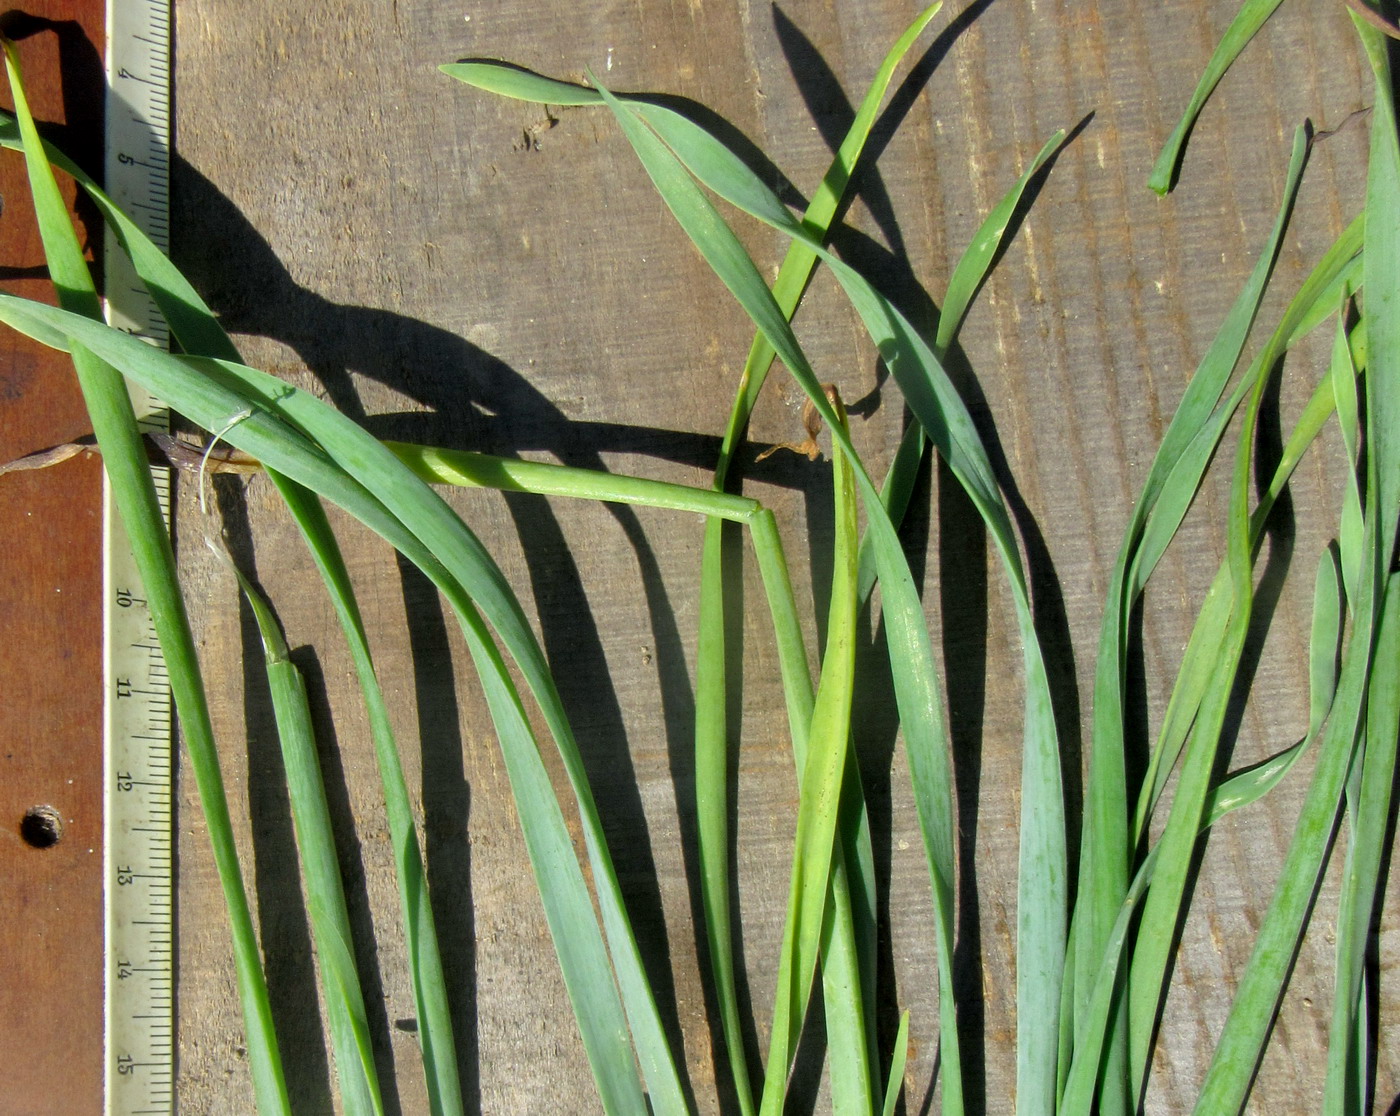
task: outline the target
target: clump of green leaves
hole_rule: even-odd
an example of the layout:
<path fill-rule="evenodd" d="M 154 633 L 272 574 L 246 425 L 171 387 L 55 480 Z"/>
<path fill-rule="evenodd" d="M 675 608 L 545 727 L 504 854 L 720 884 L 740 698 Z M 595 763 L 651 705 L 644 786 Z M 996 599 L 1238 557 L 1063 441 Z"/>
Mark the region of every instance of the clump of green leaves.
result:
<path fill-rule="evenodd" d="M 938 668 L 919 594 L 897 532 L 924 454 L 937 452 L 982 516 L 1015 600 L 1026 686 L 1017 930 L 1017 1107 L 1026 1114 L 1136 1112 L 1144 1092 L 1201 834 L 1219 818 L 1264 796 L 1310 747 L 1319 753 L 1297 834 L 1197 1108 L 1207 1114 L 1243 1108 L 1342 811 L 1349 816 L 1328 1111 L 1364 1111 L 1374 1025 L 1367 1017 L 1365 942 L 1379 891 L 1399 717 L 1400 602 L 1390 569 L 1400 511 L 1400 404 L 1394 393 L 1400 326 L 1392 309 L 1400 281 L 1400 166 L 1388 55 L 1372 19 L 1356 23 L 1378 82 L 1366 210 L 1310 274 L 1253 360 L 1238 370 L 1284 235 L 1308 146 L 1296 136 L 1280 213 L 1251 276 L 1192 380 L 1157 452 L 1118 553 L 1098 647 L 1088 783 L 1077 859 L 1067 845 L 1073 771 L 1063 770 L 1046 664 L 1016 531 L 979 431 L 942 363 L 1031 183 L 1065 139 L 1053 135 L 984 222 L 950 277 L 937 322 L 912 324 L 871 280 L 825 243 L 893 74 L 939 7 L 923 11 L 889 52 L 806 212 L 798 217 L 716 136 L 661 101 L 553 80 L 495 60 L 443 66 L 449 76 L 497 95 L 609 112 L 683 229 L 756 327 L 709 489 L 378 440 L 316 398 L 245 364 L 197 292 L 87 177 L 42 141 L 27 108 L 12 50 L 6 60 L 18 111 L 0 141 L 25 153 L 59 308 L 0 294 L 0 321 L 72 356 L 152 604 L 229 911 L 259 1112 L 290 1110 L 192 640 L 123 376 L 261 463 L 303 532 L 349 642 L 372 727 L 395 857 L 428 1093 L 434 1114 L 463 1110 L 447 1001 L 413 810 L 362 621 L 323 503 L 329 500 L 387 541 L 435 583 L 459 620 L 489 704 L 556 951 L 604 1111 L 685 1113 L 688 1090 L 645 974 L 573 732 L 525 613 L 493 558 L 431 484 L 456 484 L 651 506 L 706 515 L 696 678 L 695 779 L 704 924 L 730 1083 L 741 1113 L 778 1114 L 819 976 L 836 1111 L 892 1113 L 903 1081 L 907 1016 L 891 1051 L 878 1048 L 873 1021 L 878 996 L 873 851 L 850 725 L 858 618 L 878 580 L 888 656 L 930 879 L 938 964 L 942 1112 L 966 1111 L 953 977 L 955 832 L 952 764 Z M 745 1059 L 731 904 L 725 632 L 737 622 L 723 595 L 723 524 L 744 529 L 761 572 L 778 648 L 800 795 L 768 1056 L 761 1073 Z M 1334 414 L 1353 467 L 1335 545 L 1319 558 L 1313 631 L 1311 717 L 1304 735 L 1264 764 L 1219 778 L 1218 759 L 1250 625 L 1255 565 L 1264 524 L 1294 468 Z M 305 696 L 270 607 L 245 583 L 264 642 L 342 1100 L 348 1113 L 379 1113 L 382 1105 Z M 825 644 L 814 680 L 775 518 L 756 501 L 732 492 L 734 459 L 773 362 L 782 363 L 831 433 L 835 524 Z M 1144 780 L 1128 783 L 1124 712 L 1131 615 L 1230 431 L 1236 428 L 1224 562 L 1198 616 Z M 853 445 L 839 392 L 820 383 L 789 324 L 816 265 L 834 275 L 902 392 L 913 420 L 889 474 L 877 484 Z M 168 354 L 102 324 L 95 291 L 57 192 L 50 164 L 75 177 L 111 223 L 184 354 Z M 1258 497 L 1252 497 L 1256 421 L 1265 389 L 1287 351 L 1335 314 L 1332 359 Z M 770 288 L 711 197 L 784 233 L 793 243 Z M 1162 186 L 1204 98 L 1274 3 L 1246 4 L 1153 179 Z M 556 749 L 569 789 L 561 803 L 541 754 Z M 576 855 L 565 812 L 580 819 L 586 864 Z M 530 722 L 526 698 L 540 711 L 547 739 Z"/>
<path fill-rule="evenodd" d="M 1400 319 L 1396 313 L 1399 278 L 1400 145 L 1389 39 L 1400 35 L 1383 11 L 1364 0 L 1349 0 L 1349 13 L 1375 80 L 1364 210 L 1309 280 L 1316 302 L 1290 306 L 1293 328 L 1334 306 L 1339 311 L 1330 369 L 1317 388 L 1322 400 L 1330 392 L 1351 468 L 1334 549 L 1320 560 L 1318 607 L 1344 608 L 1349 630 L 1335 678 L 1326 662 L 1327 640 L 1313 652 L 1334 691 L 1324 723 L 1315 715 L 1309 734 L 1319 739 L 1320 753 L 1279 881 L 1202 1088 L 1198 1113 L 1241 1111 L 1258 1067 L 1342 817 L 1347 825 L 1342 897 L 1337 917 L 1337 965 L 1324 1104 L 1328 1113 L 1370 1112 L 1375 1058 L 1376 1021 L 1368 1016 L 1369 988 L 1378 978 L 1366 960 L 1366 943 L 1385 882 L 1380 872 L 1395 807 L 1392 799 L 1397 731 L 1397 608 L 1394 559 L 1400 510 L 1400 407 L 1395 388 L 1400 367 Z M 1150 184 L 1161 193 L 1173 186 L 1186 137 L 1214 87 L 1281 0 L 1247 0 L 1217 48 L 1180 124 L 1160 156 Z M 1280 356 L 1289 342 L 1274 335 L 1269 359 Z"/>

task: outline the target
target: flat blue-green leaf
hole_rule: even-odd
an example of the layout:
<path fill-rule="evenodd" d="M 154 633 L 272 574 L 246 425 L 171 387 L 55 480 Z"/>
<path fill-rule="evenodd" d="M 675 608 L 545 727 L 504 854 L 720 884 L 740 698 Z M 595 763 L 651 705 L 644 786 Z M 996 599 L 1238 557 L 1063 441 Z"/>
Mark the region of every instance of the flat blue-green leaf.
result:
<path fill-rule="evenodd" d="M 1341 896 L 1336 926 L 1337 963 L 1323 1112 L 1363 1113 L 1366 1099 L 1365 1069 L 1375 1057 L 1369 1028 L 1360 1026 L 1366 1007 L 1363 989 L 1368 941 L 1385 883 L 1381 870 L 1385 858 L 1400 729 L 1400 686 L 1393 668 L 1400 660 L 1400 575 L 1389 575 L 1376 646 L 1377 669 L 1372 672 L 1367 702 L 1364 747 L 1353 769 L 1347 795 L 1349 826 Z"/>
<path fill-rule="evenodd" d="M 1134 840 L 1130 826 L 1124 750 L 1124 695 L 1129 618 L 1145 583 L 1190 506 L 1225 427 L 1253 380 L 1248 376 L 1225 403 L 1221 401 L 1254 321 L 1277 256 L 1306 155 L 1305 135 L 1297 131 L 1282 203 L 1270 235 L 1250 276 L 1189 383 L 1149 469 L 1120 545 L 1101 626 L 1094 689 L 1091 750 L 1080 861 L 1080 881 L 1074 921 L 1075 1013 L 1061 1025 L 1081 1031 L 1129 881 Z M 1128 1107 L 1126 1012 L 1114 1014 L 1115 1033 L 1108 1039 L 1103 1102 L 1111 1113 Z M 1183 671 L 1184 686 L 1196 688 L 1184 702 L 1176 693 L 1165 724 L 1183 744 L 1211 673 Z M 1196 628 L 1215 627 L 1214 637 L 1195 643 L 1209 655 L 1220 649 L 1229 611 L 1218 606 L 1229 587 L 1222 572 Z"/>
<path fill-rule="evenodd" d="M 1261 376 L 1252 392 L 1238 439 L 1228 519 L 1229 614 L 1210 684 L 1206 687 L 1184 755 L 1164 831 L 1156 847 L 1157 861 L 1153 880 L 1143 906 L 1142 919 L 1129 968 L 1128 1023 L 1130 1103 L 1140 1104 L 1145 1087 L 1169 969 L 1224 725 L 1249 626 L 1253 596 L 1253 555 L 1249 501 L 1255 430 L 1266 381 Z"/>
<path fill-rule="evenodd" d="M 752 1093 L 744 1051 L 744 1032 L 735 979 L 730 905 L 728 773 L 730 769 L 726 689 L 725 633 L 736 618 L 726 616 L 721 526 L 711 520 L 706 526 L 701 572 L 696 690 L 696 774 L 697 826 L 702 873 L 702 897 L 716 996 L 740 1109 L 745 1116 L 752 1112 Z M 824 238 L 842 200 L 896 68 L 941 6 L 938 2 L 920 13 L 886 54 L 802 220 L 814 237 Z M 834 869 L 831 920 L 838 932 L 829 949 L 855 965 L 867 997 L 874 996 L 875 936 L 862 930 L 874 921 L 855 917 L 859 909 L 874 909 L 873 872 L 865 872 L 856 881 L 863 890 L 850 889 L 847 872 L 873 861 L 862 801 L 856 802 L 860 815 L 850 826 L 856 836 L 848 855 L 838 858 Z M 713 487 L 724 490 L 732 461 L 775 355 L 761 330 L 752 340 L 715 467 Z M 812 697 L 805 652 L 800 640 L 787 639 L 778 631 L 795 753 L 804 752 Z M 792 316 L 815 266 L 817 256 L 795 240 L 786 253 L 773 286 L 773 297 L 787 318 Z M 846 967 L 833 959 L 823 964 L 824 983 Z M 845 1051 L 859 1065 L 869 1065 L 873 1054 Z M 873 1028 L 868 1028 L 866 1049 L 873 1045 Z"/>
<path fill-rule="evenodd" d="M 908 1049 L 910 1012 L 906 1010 L 901 1013 L 899 1026 L 897 1031 L 882 1109 L 882 1116 L 894 1116 L 902 1088 Z"/>
<path fill-rule="evenodd" d="M 992 209 L 979 227 L 955 265 L 938 318 L 932 350 L 941 363 L 953 343 L 971 305 L 999 254 L 1008 228 L 1032 180 L 1064 143 L 1066 133 L 1059 129 L 1044 145 L 1017 181 Z M 915 421 L 906 429 L 882 486 L 882 498 L 893 522 L 900 525 L 907 510 L 927 442 L 923 425 Z M 859 597 L 867 600 L 875 581 L 874 561 L 868 546 L 862 545 Z"/>
<path fill-rule="evenodd" d="M 413 988 L 430 1110 L 433 1116 L 453 1116 L 463 1111 L 450 1011 L 435 925 L 410 798 L 384 698 L 372 660 L 363 623 L 344 562 L 321 503 L 314 493 L 273 470 L 269 474 L 306 540 L 346 636 L 367 712 L 384 794 L 390 837 L 393 846 L 411 983 Z"/>
<path fill-rule="evenodd" d="M 1349 599 L 1358 596 L 1363 559 L 1364 517 L 1359 480 L 1361 465 L 1360 442 L 1360 407 L 1357 389 L 1357 370 L 1348 336 L 1345 315 L 1339 315 L 1333 348 L 1330 376 L 1339 427 L 1348 464 L 1347 484 L 1343 492 L 1341 518 L 1338 534 L 1340 559 L 1344 585 Z"/>
<path fill-rule="evenodd" d="M 1188 106 L 1155 163 L 1148 184 L 1157 194 L 1165 194 L 1174 187 L 1186 141 L 1204 104 L 1218 83 L 1250 40 L 1279 6 L 1282 0 L 1244 0 L 1242 6 L 1222 37 L 1199 80 Z"/>
<path fill-rule="evenodd" d="M 947 812 L 919 810 L 926 840 L 938 851 L 930 857 L 936 897 L 935 925 L 942 958 L 952 958 L 952 880 L 951 785 L 947 769 L 947 745 L 931 650 L 916 589 L 893 527 L 882 509 L 878 493 L 845 434 L 794 337 L 787 320 L 741 245 L 671 152 L 627 109 L 613 101 L 610 106 L 673 213 L 787 366 L 849 458 L 865 502 L 877 547 L 895 686 L 916 786 L 925 804 L 936 800 L 950 804 Z M 961 1111 L 961 1093 L 948 1091 L 961 1085 L 954 1074 L 957 1036 L 952 1014 L 951 973 L 940 963 L 940 983 L 944 1004 L 945 1101 Z M 784 1068 L 769 1066 L 768 1073 L 785 1072 Z"/>
<path fill-rule="evenodd" d="M 369 653 L 366 635 L 335 538 L 314 495 L 270 469 L 270 478 L 281 493 L 309 546 L 347 638 L 369 714 L 394 850 L 410 969 L 431 1112 L 436 1116 L 449 1116 L 462 1110 L 450 1016 L 435 929 L 409 797 L 382 694 Z M 185 353 L 239 360 L 237 350 L 211 310 L 175 266 L 80 168 L 47 143 L 44 150 L 50 162 L 72 176 L 96 203 Z M 15 146 L 19 143 L 17 120 L 0 122 L 0 145 Z"/>
<path fill-rule="evenodd" d="M 229 563 L 250 605 L 263 643 L 265 667 L 277 728 L 312 934 L 320 964 L 321 981 L 342 1101 L 348 1116 L 382 1116 L 383 1110 L 372 1051 L 369 1042 L 367 1015 L 357 968 L 349 945 L 351 930 L 328 805 L 303 677 L 290 659 L 283 634 L 267 602 L 230 559 Z"/>
<path fill-rule="evenodd" d="M 955 339 L 973 299 L 984 281 L 1002 246 L 1007 228 L 1020 205 L 1031 181 L 1065 142 L 1066 132 L 1061 128 L 1047 140 L 1016 182 L 989 212 L 960 257 L 949 280 L 942 308 L 939 315 L 934 345 L 935 351 L 941 358 Z"/>
<path fill-rule="evenodd" d="M 1216 672 L 1230 605 L 1228 565 L 1222 563 L 1201 607 L 1183 655 L 1164 719 L 1151 755 L 1134 817 L 1131 841 L 1134 846 L 1144 839 L 1150 818 L 1165 787 L 1196 718 L 1205 691 Z M 1250 533 L 1251 553 L 1257 555 L 1269 515 L 1304 454 L 1318 437 L 1333 409 L 1332 384 L 1324 379 L 1315 389 L 1287 441 L 1274 472 L 1251 516 Z M 1314 679 L 1314 710 L 1321 680 Z M 1335 677 L 1327 687 L 1328 701 L 1335 688 Z M 1317 648 L 1318 633 L 1315 629 L 1313 646 Z M 1334 660 L 1338 649 L 1333 645 Z"/>
<path fill-rule="evenodd" d="M 856 594 L 858 523 L 854 473 L 839 446 L 833 463 L 836 526 L 828 633 L 806 750 L 799 769 L 800 793 L 789 897 L 771 1029 L 770 1052 L 760 1111 L 775 1116 L 781 1113 L 788 1072 L 796 1052 L 811 983 L 821 954 L 824 928 L 830 928 L 828 890 L 849 755 L 858 608 Z M 831 1040 L 849 1045 L 853 1027 L 859 1054 L 866 1050 L 858 964 L 851 954 L 843 971 L 847 979 L 829 985 L 840 998 L 832 1007 L 845 1026 Z M 856 1112 L 868 1110 L 873 1102 L 868 1065 L 858 1062 L 854 1074 L 835 1077 L 836 1065 L 849 1069 L 843 1060 L 833 1064 L 833 1091 Z M 844 410 L 837 404 L 836 414 L 844 426 Z"/>
<path fill-rule="evenodd" d="M 644 1103 L 617 989 L 570 837 L 515 686 L 476 606 L 480 606 L 509 645 L 551 725 L 571 776 L 581 778 L 582 767 L 543 657 L 503 576 L 462 522 L 381 443 L 321 401 L 265 373 L 230 362 L 170 356 L 114 329 L 12 296 L 0 295 L 0 318 L 43 342 L 72 335 L 205 429 L 223 429 L 231 416 L 250 412 L 223 435 L 226 441 L 342 507 L 405 553 L 440 587 L 457 613 L 479 672 L 501 745 L 555 945 L 606 1111 L 642 1112 Z M 576 786 L 602 909 L 611 940 L 618 942 L 619 967 L 634 964 L 630 980 L 642 979 L 630 932 L 620 928 L 620 892 L 600 841 L 601 827 L 585 783 Z"/>
<path fill-rule="evenodd" d="M 170 542 L 156 496 L 126 385 L 115 371 L 82 345 L 58 345 L 70 352 L 110 481 L 112 495 L 126 529 L 169 673 L 173 697 L 179 713 L 231 925 L 237 980 L 244 1014 L 251 1075 L 258 1107 L 263 1116 L 290 1111 L 256 938 L 241 877 L 199 666 L 179 589 Z M 73 319 L 102 330 L 100 304 L 27 104 L 13 44 L 4 41 L 5 63 L 17 114 L 17 124 L 50 273 L 62 305 L 78 315 Z"/>
<path fill-rule="evenodd" d="M 1373 652 L 1400 511 L 1400 403 L 1392 389 L 1400 377 L 1400 232 L 1393 215 L 1400 210 L 1400 158 L 1387 42 L 1378 30 L 1352 16 L 1377 80 L 1367 185 L 1363 275 L 1367 331 L 1366 422 L 1368 450 L 1363 571 L 1352 607 L 1352 633 L 1342 664 L 1337 693 L 1314 774 L 1277 886 L 1206 1076 L 1195 1111 L 1203 1116 L 1226 1116 L 1243 1111 L 1323 869 L 1347 778 L 1363 726 L 1362 717 L 1374 661 Z M 1394 674 L 1393 662 L 1379 667 Z"/>

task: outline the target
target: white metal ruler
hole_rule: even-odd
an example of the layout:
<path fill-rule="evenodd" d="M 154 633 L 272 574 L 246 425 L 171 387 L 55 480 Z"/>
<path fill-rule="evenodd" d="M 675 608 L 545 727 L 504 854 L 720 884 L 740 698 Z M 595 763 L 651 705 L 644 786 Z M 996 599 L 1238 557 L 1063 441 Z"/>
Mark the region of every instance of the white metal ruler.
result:
<path fill-rule="evenodd" d="M 146 595 L 104 480 L 104 807 L 105 1005 L 104 1028 L 105 1112 L 113 1116 L 174 1112 L 174 848 L 172 718 L 168 677 L 147 606 Z M 105 190 L 160 248 L 168 250 L 171 82 L 171 0 L 107 0 Z M 170 340 L 162 317 L 109 233 L 104 258 L 109 322 L 164 347 Z M 167 411 L 150 396 L 133 392 L 143 430 L 168 429 Z M 168 469 L 154 468 L 157 496 L 169 524 L 171 480 Z"/>

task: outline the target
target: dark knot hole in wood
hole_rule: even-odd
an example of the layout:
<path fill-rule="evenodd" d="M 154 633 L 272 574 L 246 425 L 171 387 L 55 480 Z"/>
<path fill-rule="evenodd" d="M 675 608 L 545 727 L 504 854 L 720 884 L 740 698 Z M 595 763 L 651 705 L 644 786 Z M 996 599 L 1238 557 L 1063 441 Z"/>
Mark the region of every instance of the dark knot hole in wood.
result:
<path fill-rule="evenodd" d="M 19 825 L 20 835 L 29 846 L 38 849 L 51 848 L 61 840 L 63 833 L 62 815 L 51 805 L 37 805 L 29 808 L 22 817 Z"/>

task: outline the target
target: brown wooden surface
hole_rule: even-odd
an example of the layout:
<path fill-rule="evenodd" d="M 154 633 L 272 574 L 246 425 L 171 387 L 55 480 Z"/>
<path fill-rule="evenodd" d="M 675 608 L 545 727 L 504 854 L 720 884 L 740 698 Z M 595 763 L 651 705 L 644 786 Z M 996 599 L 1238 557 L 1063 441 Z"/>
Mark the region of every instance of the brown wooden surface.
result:
<path fill-rule="evenodd" d="M 591 5 L 338 0 L 316 5 L 193 0 L 177 6 L 175 253 L 256 363 L 322 393 L 379 433 L 704 483 L 750 334 L 743 319 L 678 232 L 610 121 L 598 111 L 546 111 L 477 94 L 437 74 L 438 63 L 481 54 L 576 78 L 589 65 L 617 88 L 662 91 L 704 103 L 772 156 L 800 192 L 815 184 L 863 86 L 914 7 L 885 0 L 768 5 L 729 0 Z M 1305 115 L 1334 128 L 1371 96 L 1342 5 L 1286 4 L 1212 102 L 1194 138 L 1179 194 L 1163 202 L 1145 190 L 1146 173 L 1235 5 L 1232 0 L 1141 5 L 1121 0 L 997 0 L 946 13 L 895 100 L 841 244 L 925 313 L 981 217 L 1055 128 L 1077 128 L 965 327 L 957 371 L 1027 523 L 1039 605 L 1071 754 L 1084 734 L 1102 598 L 1131 502 L 1183 386 L 1247 273 L 1273 219 L 1292 129 Z M 696 944 L 687 758 L 700 522 L 688 517 L 460 493 L 454 498 L 531 607 L 580 736 L 666 1019 L 684 1038 L 686 1068 L 700 1111 L 719 1111 Z M 274 599 L 317 702 L 361 958 L 369 967 L 371 1024 L 392 1112 L 424 1112 L 385 825 L 348 658 L 309 561 L 265 481 L 217 479 L 211 518 L 181 490 L 178 534 L 222 747 L 298 1111 L 330 1112 L 333 1100 L 271 715 L 251 658 L 257 638 L 231 578 L 199 541 L 218 530 Z M 597 1111 L 485 712 L 460 640 L 433 593 L 363 531 L 343 533 L 421 811 L 470 1107 L 489 1113 Z M 931 625 L 945 652 L 960 779 L 963 894 L 960 965 L 975 1106 L 1008 1113 L 1014 1101 L 1014 879 L 1021 688 L 1011 603 L 971 512 L 936 476 L 913 518 Z M 1188 1111 L 1276 874 L 1307 775 L 1301 770 L 1263 806 L 1222 824 L 1209 841 L 1157 1054 L 1148 1111 Z M 796 797 L 769 630 L 750 563 L 738 783 L 741 948 L 759 1035 L 764 1035 Z M 928 888 L 886 691 L 875 676 L 858 713 L 894 962 L 884 974 L 881 1023 L 913 1010 L 907 1110 L 921 1112 L 933 1075 L 937 1020 Z M 191 781 L 180 784 L 180 1091 L 184 1113 L 245 1112 L 250 1100 L 228 940 Z M 1293 741 L 1306 721 L 1305 645 L 1313 561 L 1334 525 L 1340 461 L 1333 441 L 1305 464 L 1266 552 L 1263 613 L 1270 619 L 1234 750 L 1239 764 Z M 1326 884 L 1252 1103 L 1261 1114 L 1318 1110 L 1329 1008 L 1335 875 Z M 1223 483 L 1214 478 L 1153 585 L 1143 623 L 1141 718 L 1156 726 L 1189 625 L 1222 551 Z M 900 404 L 832 283 L 816 283 L 799 324 L 818 368 L 857 407 L 856 440 L 878 472 L 900 433 Z M 1354 126 L 1316 150 L 1265 319 L 1357 208 L 1365 130 Z M 746 489 L 778 512 L 804 608 L 825 576 L 828 467 L 782 455 L 745 467 Z M 755 444 L 791 440 L 801 431 L 797 394 L 777 376 L 752 424 Z M 1378 1100 L 1383 1109 L 1400 1089 L 1393 995 L 1383 982 Z M 1278 397 L 1285 428 L 1317 368 L 1298 360 Z M 1397 957 L 1394 894 L 1382 923 L 1383 981 Z M 765 267 L 782 251 L 776 237 L 746 226 L 744 236 Z M 803 1096 L 816 1090 L 810 1058 L 799 1072 Z"/>
<path fill-rule="evenodd" d="M 0 595 L 0 798 L 0 1061 L 6 1068 L 0 1113 L 28 1116 L 97 1114 L 102 1102 L 102 736 L 100 463 L 84 457 L 56 469 L 0 477 L 0 539 L 4 539 Z M 5 30 L 18 37 L 35 115 L 65 125 L 54 134 L 88 169 L 100 170 L 102 4 L 54 2 L 30 7 L 52 24 L 7 22 Z M 0 341 L 0 463 L 69 440 L 90 429 L 68 359 L 10 334 Z M 8 153 L 0 162 L 1 281 L 7 291 L 50 298 L 22 160 Z"/>

